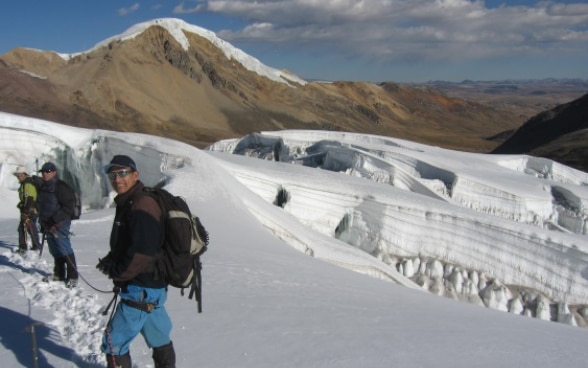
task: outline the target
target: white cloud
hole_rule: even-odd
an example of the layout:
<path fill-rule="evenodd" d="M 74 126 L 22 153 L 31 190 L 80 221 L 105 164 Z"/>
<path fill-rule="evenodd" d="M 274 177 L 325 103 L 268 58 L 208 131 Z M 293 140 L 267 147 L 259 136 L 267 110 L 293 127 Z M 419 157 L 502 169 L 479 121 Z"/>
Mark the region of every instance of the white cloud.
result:
<path fill-rule="evenodd" d="M 205 5 L 201 4 L 197 1 L 195 5 L 191 6 L 193 7 L 187 6 L 187 8 L 185 2 L 181 2 L 180 4 L 175 7 L 172 11 L 175 14 L 189 14 L 198 12 L 205 9 Z"/>
<path fill-rule="evenodd" d="M 553 54 L 570 48 L 570 44 L 582 46 L 587 39 L 586 30 L 588 23 L 588 4 L 567 4 L 551 2 L 542 2 L 532 6 L 513 6 L 503 5 L 497 8 L 487 8 L 483 1 L 451 0 L 438 0 L 433 2 L 426 0 L 401 1 L 391 0 L 334 0 L 326 1 L 304 0 L 229 1 L 213 0 L 199 4 L 199 10 L 238 17 L 251 21 L 250 25 L 237 30 L 222 30 L 217 33 L 232 43 L 241 41 L 267 43 L 278 43 L 289 42 L 335 49 L 348 55 L 396 60 L 433 57 L 440 60 L 463 59 L 476 59 L 480 57 L 498 57 L 532 51 L 537 53 L 548 52 Z M 435 49 L 435 55 L 430 55 L 430 49 Z"/>
<path fill-rule="evenodd" d="M 136 11 L 140 8 L 140 4 L 139 3 L 135 3 L 129 7 L 126 8 L 122 8 L 118 9 L 117 13 L 121 16 L 125 16 Z"/>

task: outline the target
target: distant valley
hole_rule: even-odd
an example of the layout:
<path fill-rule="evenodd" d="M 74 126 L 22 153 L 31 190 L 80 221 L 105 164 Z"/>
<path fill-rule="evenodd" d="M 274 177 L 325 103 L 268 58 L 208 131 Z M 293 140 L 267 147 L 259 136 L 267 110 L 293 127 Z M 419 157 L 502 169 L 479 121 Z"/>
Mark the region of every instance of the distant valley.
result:
<path fill-rule="evenodd" d="M 588 93 L 588 80 L 576 79 L 541 79 L 537 80 L 513 80 L 491 81 L 470 81 L 456 82 L 434 81 L 422 84 L 410 84 L 416 87 L 428 87 L 437 89 L 451 97 L 473 101 L 501 110 L 513 111 L 522 118 L 526 120 L 544 111 L 552 109 L 557 106 L 574 100 Z"/>
<path fill-rule="evenodd" d="M 348 82 L 307 82 L 290 73 L 271 68 L 216 37 L 212 32 L 176 19 L 161 19 L 134 26 L 123 35 L 112 37 L 85 53 L 65 56 L 46 51 L 16 48 L 0 57 L 0 111 L 44 119 L 78 127 L 140 132 L 172 138 L 203 148 L 219 140 L 239 137 L 258 131 L 301 129 L 346 131 L 395 137 L 461 151 L 488 153 L 496 149 L 532 117 L 579 98 L 588 92 L 588 80 L 490 81 L 486 82 L 468 81 L 457 83 L 436 81 L 423 84 Z M 566 153 L 554 157 L 566 164 Z M 584 159 L 583 151 L 573 162 Z M 550 147 L 549 153 L 559 148 Z"/>

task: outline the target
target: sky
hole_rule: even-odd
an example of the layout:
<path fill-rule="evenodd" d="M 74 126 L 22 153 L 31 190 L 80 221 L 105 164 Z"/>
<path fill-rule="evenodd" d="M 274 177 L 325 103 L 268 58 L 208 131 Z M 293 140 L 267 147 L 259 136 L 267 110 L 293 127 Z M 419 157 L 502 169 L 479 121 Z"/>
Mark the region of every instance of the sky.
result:
<path fill-rule="evenodd" d="M 129 154 L 137 163 L 141 178 L 148 186 L 163 181 L 172 193 L 183 196 L 210 233 L 211 243 L 203 258 L 203 313 L 198 315 L 195 303 L 171 288 L 166 306 L 173 322 L 172 336 L 178 359 L 177 367 L 327 368 L 400 366 L 449 368 L 474 367 L 586 367 L 588 330 L 574 325 L 573 305 L 588 302 L 588 242 L 586 236 L 588 174 L 542 159 L 516 155 L 487 155 L 452 151 L 392 138 L 339 132 L 297 131 L 268 132 L 220 142 L 204 150 L 166 139 L 142 134 L 83 129 L 0 112 L 0 305 L 0 357 L 3 367 L 33 367 L 31 328 L 34 324 L 39 367 L 102 367 L 106 364 L 98 346 L 107 320 L 101 313 L 112 297 L 110 282 L 94 266 L 105 253 L 115 210 L 111 207 L 113 195 L 100 169 L 115 154 Z M 53 269 L 50 254 L 17 256 L 17 182 L 12 173 L 19 163 L 33 172 L 47 160 L 55 161 L 62 175 L 67 172 L 76 177 L 86 206 L 81 219 L 73 222 L 72 241 L 82 279 L 78 288 L 69 291 L 60 283 L 40 282 Z M 136 367 L 152 367 L 150 351 L 139 336 L 130 348 Z M 549 302 L 566 300 L 550 310 Z M 532 312 L 519 309 L 525 300 Z M 272 202 L 281 197 L 281 207 Z"/>
<path fill-rule="evenodd" d="M 158 18 L 179 18 L 187 22 L 207 29 L 273 68 L 288 70 L 307 80 L 334 80 L 407 82 L 522 79 L 563 78 L 588 78 L 588 3 L 576 0 L 540 1 L 510 0 L 475 1 L 463 0 L 333 0 L 315 1 L 301 0 L 225 1 L 180 0 L 116 1 L 11 1 L 3 2 L 0 13 L 0 55 L 16 47 L 26 47 L 65 53 L 75 53 L 90 49 L 104 39 L 120 34 L 135 24 Z"/>

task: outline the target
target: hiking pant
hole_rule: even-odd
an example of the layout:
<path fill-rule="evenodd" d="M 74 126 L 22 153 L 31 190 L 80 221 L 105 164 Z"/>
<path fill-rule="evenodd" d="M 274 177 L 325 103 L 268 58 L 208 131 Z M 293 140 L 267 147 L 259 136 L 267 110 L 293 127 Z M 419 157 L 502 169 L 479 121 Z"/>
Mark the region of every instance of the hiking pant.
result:
<path fill-rule="evenodd" d="M 74 253 L 71 244 L 69 236 L 70 234 L 70 224 L 67 224 L 53 232 L 50 232 L 45 229 L 46 233 L 45 233 L 48 246 L 50 253 L 54 258 L 58 258 L 67 256 Z"/>
<path fill-rule="evenodd" d="M 19 249 L 23 250 L 27 250 L 26 234 L 29 234 L 31 238 L 32 249 L 36 249 L 40 248 L 39 233 L 37 225 L 37 218 L 31 218 L 27 220 L 21 218 L 18 228 L 19 242 Z"/>
<path fill-rule="evenodd" d="M 171 343 L 170 334 L 172 327 L 172 323 L 170 318 L 167 313 L 164 305 L 167 297 L 167 288 L 147 288 L 134 285 L 128 285 L 119 294 L 120 298 L 140 303 L 153 303 L 156 307 L 150 312 L 146 312 L 121 302 L 118 303 L 116 311 L 103 336 L 102 344 L 101 348 L 104 353 L 119 356 L 127 354 L 129 350 L 132 341 L 140 332 L 149 348 L 158 348 Z"/>
<path fill-rule="evenodd" d="M 70 234 L 70 224 L 67 225 L 52 232 L 47 231 L 45 234 L 49 250 L 54 259 L 54 275 L 60 280 L 78 279 L 77 265 L 74 252 L 69 238 Z"/>

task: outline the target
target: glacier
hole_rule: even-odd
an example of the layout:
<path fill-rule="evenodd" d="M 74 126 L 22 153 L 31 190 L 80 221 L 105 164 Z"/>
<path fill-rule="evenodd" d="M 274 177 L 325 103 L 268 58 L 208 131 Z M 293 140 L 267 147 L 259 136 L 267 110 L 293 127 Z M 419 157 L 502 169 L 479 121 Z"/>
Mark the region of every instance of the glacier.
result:
<path fill-rule="evenodd" d="M 85 212 L 112 206 L 112 198 L 106 177 L 99 170 L 115 154 L 130 154 L 142 169 L 141 178 L 148 185 L 166 185 L 171 182 L 170 171 L 180 170 L 206 155 L 252 192 L 265 200 L 267 207 L 251 201 L 247 209 L 276 236 L 305 254 L 361 273 L 446 297 L 516 314 L 585 327 L 588 315 L 588 259 L 587 222 L 588 175 L 550 160 L 522 155 L 488 155 L 453 151 L 393 138 L 352 133 L 320 131 L 294 131 L 260 132 L 240 138 L 220 141 L 203 151 L 179 142 L 144 135 L 76 128 L 0 112 L 0 133 L 2 137 L 0 187 L 13 191 L 18 187 L 11 173 L 16 166 L 22 164 L 34 172 L 46 161 L 54 161 L 62 171 L 62 177 L 73 183 L 82 194 Z M 291 219 L 284 227 L 283 215 Z"/>

